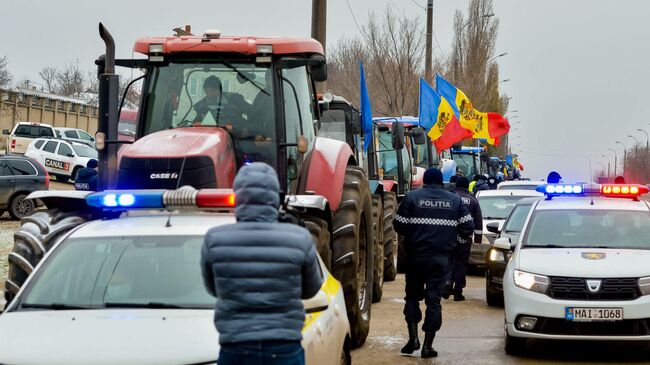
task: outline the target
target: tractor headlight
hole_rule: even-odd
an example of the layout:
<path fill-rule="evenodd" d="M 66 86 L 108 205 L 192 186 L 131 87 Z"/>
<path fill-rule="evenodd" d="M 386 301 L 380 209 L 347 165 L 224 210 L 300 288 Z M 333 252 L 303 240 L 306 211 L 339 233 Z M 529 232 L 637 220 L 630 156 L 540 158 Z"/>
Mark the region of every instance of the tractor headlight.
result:
<path fill-rule="evenodd" d="M 489 261 L 494 262 L 505 262 L 505 256 L 503 251 L 495 249 L 491 249 L 489 255 Z"/>
<path fill-rule="evenodd" d="M 642 277 L 644 278 L 640 278 L 638 284 L 642 295 L 650 295 L 650 277 Z"/>
<path fill-rule="evenodd" d="M 539 275 L 517 270 L 514 270 L 514 281 L 515 285 L 521 288 L 535 292 L 545 294 L 548 288 L 549 284 L 549 279 L 547 276 Z"/>

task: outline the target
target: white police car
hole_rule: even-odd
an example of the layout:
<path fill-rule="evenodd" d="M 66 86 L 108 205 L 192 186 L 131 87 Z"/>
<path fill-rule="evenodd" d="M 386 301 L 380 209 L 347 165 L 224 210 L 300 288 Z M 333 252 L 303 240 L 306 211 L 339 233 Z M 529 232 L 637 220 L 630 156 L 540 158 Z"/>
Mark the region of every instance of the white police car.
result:
<path fill-rule="evenodd" d="M 527 339 L 600 340 L 650 340 L 650 225 L 650 209 L 648 203 L 637 199 L 638 195 L 649 192 L 647 187 L 632 185 L 594 185 L 590 186 L 557 184 L 541 186 L 539 190 L 546 193 L 547 199 L 533 203 L 517 245 L 506 270 L 503 281 L 505 305 L 505 351 L 510 354 L 520 354 L 526 350 Z M 493 247 L 505 250 L 510 248 L 509 238 L 498 238 Z"/>
<path fill-rule="evenodd" d="M 65 182 L 71 179 L 76 180 L 77 174 L 80 169 L 86 167 L 89 159 L 97 159 L 97 151 L 93 148 L 85 144 L 62 139 L 46 138 L 36 138 L 28 146 L 25 155 L 36 160 L 43 165 L 50 174 L 56 177 L 57 181 Z"/>
<path fill-rule="evenodd" d="M 53 247 L 35 269 L 4 313 L 0 315 L 0 363 L 29 364 L 214 364 L 219 354 L 219 339 L 213 323 L 215 299 L 204 289 L 199 262 L 204 236 L 209 228 L 235 222 L 232 212 L 208 212 L 204 210 L 231 208 L 234 204 L 233 191 L 212 189 L 190 194 L 186 191 L 108 192 L 90 194 L 86 200 L 90 206 L 126 207 L 140 206 L 159 211 L 128 211 L 121 218 L 90 221 L 73 230 Z M 341 286 L 320 262 L 325 280 L 321 290 L 314 298 L 304 301 L 307 314 L 303 334 L 307 364 L 350 364 L 349 346 L 350 330 Z M 165 206 L 195 206 L 194 211 L 170 212 L 163 210 Z"/>

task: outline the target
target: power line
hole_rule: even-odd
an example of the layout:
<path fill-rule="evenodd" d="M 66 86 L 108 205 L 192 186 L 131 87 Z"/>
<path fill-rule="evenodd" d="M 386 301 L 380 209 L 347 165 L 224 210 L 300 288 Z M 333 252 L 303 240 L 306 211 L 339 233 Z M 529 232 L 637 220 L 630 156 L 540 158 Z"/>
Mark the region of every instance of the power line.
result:
<path fill-rule="evenodd" d="M 448 57 L 445 51 L 441 47 L 434 30 L 433 31 L 433 27 L 432 29 L 432 33 L 435 41 L 438 47 L 438 48 L 445 58 L 449 58 Z M 411 0 L 414 1 L 416 0 Z"/>
<path fill-rule="evenodd" d="M 425 11 L 426 11 L 426 8 L 422 6 L 415 0 L 411 0 L 415 5 L 419 7 Z M 391 1 L 392 3 L 392 0 Z"/>
<path fill-rule="evenodd" d="M 350 4 L 349 0 L 346 0 L 347 5 L 350 13 L 357 28 L 362 38 L 365 40 L 365 37 L 363 32 L 361 28 L 358 23 Z"/>

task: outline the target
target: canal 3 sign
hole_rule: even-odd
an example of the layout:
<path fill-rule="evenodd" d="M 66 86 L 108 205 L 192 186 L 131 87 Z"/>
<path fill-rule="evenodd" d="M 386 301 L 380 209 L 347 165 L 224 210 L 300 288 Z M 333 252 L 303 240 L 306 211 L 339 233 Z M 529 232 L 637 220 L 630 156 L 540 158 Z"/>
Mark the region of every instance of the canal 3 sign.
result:
<path fill-rule="evenodd" d="M 57 169 L 68 171 L 70 166 L 70 164 L 62 161 L 60 161 L 49 159 L 45 159 L 45 166 Z"/>

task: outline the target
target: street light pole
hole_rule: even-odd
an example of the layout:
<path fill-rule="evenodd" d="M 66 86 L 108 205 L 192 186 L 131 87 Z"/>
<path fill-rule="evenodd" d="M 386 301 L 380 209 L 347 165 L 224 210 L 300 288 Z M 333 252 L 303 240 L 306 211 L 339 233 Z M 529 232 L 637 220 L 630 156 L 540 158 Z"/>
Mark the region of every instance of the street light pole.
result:
<path fill-rule="evenodd" d="M 605 157 L 607 160 L 608 164 L 607 177 L 609 178 L 611 175 L 610 167 L 611 161 L 609 157 L 610 156 L 608 156 L 604 154 L 602 154 L 602 157 Z"/>
<path fill-rule="evenodd" d="M 463 30 L 470 24 L 475 21 L 485 18 L 489 18 L 494 16 L 496 14 L 492 13 L 491 14 L 487 14 L 468 20 L 461 28 L 458 33 L 457 56 L 454 60 L 454 81 L 457 85 L 460 80 L 460 72 L 459 68 L 462 61 L 462 38 Z"/>
<path fill-rule="evenodd" d="M 491 58 L 486 61 L 486 63 L 487 63 L 497 58 L 499 58 L 507 55 L 507 52 L 503 52 L 505 53 L 502 53 Z"/>
<path fill-rule="evenodd" d="M 627 176 L 626 175 L 626 154 L 627 150 L 626 145 L 619 141 L 615 141 L 615 143 L 622 145 L 624 149 L 623 164 L 623 177 Z"/>
<path fill-rule="evenodd" d="M 608 149 L 608 150 L 614 152 L 614 158 L 615 156 L 614 163 L 614 175 L 618 174 L 617 173 L 617 154 L 615 149 L 609 148 Z"/>
<path fill-rule="evenodd" d="M 646 152 L 648 149 L 650 141 L 650 137 L 647 132 L 643 129 L 639 129 L 641 128 L 637 129 L 637 131 L 643 132 L 646 136 Z"/>

